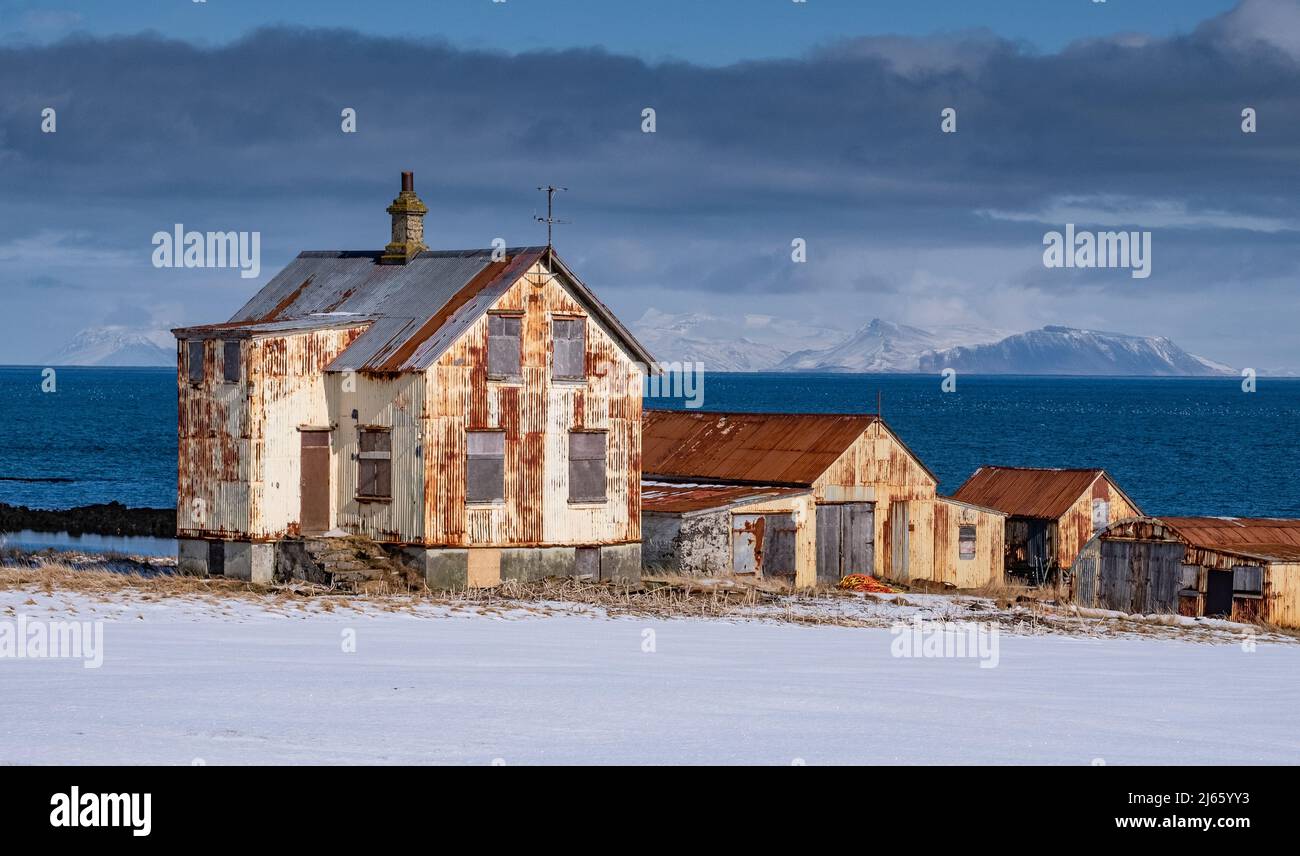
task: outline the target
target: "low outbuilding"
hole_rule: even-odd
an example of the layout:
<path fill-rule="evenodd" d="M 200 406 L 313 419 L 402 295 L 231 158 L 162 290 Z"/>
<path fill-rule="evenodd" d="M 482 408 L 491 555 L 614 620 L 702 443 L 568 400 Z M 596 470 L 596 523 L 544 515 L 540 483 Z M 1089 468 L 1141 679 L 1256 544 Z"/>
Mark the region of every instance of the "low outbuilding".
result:
<path fill-rule="evenodd" d="M 1300 520 L 1220 517 L 1136 517 L 1109 524 L 1086 544 L 1074 562 L 1071 588 L 1076 604 L 1143 614 L 1161 613 L 1226 618 L 1244 622 L 1259 622 L 1300 629 Z"/>
<path fill-rule="evenodd" d="M 953 495 L 955 499 L 1002 511 L 1006 516 L 1006 571 L 1041 581 L 1069 568 L 1082 546 L 1097 532 L 1111 522 L 1140 515 L 1137 505 L 1102 468 L 1062 469 L 986 466 L 978 469 Z"/>
<path fill-rule="evenodd" d="M 927 580 L 973 589 L 1002 578 L 1004 516 L 1000 512 L 936 495 L 937 478 L 876 414 L 788 414 L 647 410 L 643 416 L 642 555 L 647 569 L 707 574 L 730 573 L 785 577 L 799 587 L 834 583 L 853 572 L 909 583 Z"/>

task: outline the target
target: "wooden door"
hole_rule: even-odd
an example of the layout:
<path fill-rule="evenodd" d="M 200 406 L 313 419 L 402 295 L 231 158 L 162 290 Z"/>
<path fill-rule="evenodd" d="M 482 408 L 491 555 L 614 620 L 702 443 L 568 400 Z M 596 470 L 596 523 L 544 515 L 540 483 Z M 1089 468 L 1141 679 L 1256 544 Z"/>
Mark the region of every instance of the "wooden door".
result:
<path fill-rule="evenodd" d="M 300 531 L 305 534 L 317 534 L 330 530 L 330 459 L 329 430 L 302 430 L 301 434 L 300 519 Z"/>
<path fill-rule="evenodd" d="M 816 506 L 817 572 L 817 582 L 828 583 L 836 583 L 842 578 L 841 567 L 841 523 L 843 506 L 828 504 Z"/>
<path fill-rule="evenodd" d="M 874 506 L 870 503 L 854 503 L 843 506 L 841 543 L 842 547 L 842 575 L 857 574 L 873 575 L 875 571 L 874 564 L 875 535 L 874 518 Z"/>
<path fill-rule="evenodd" d="M 909 580 L 909 524 L 908 503 L 904 501 L 893 501 L 890 506 L 891 550 L 891 559 L 890 574 L 893 579 L 904 582 Z"/>

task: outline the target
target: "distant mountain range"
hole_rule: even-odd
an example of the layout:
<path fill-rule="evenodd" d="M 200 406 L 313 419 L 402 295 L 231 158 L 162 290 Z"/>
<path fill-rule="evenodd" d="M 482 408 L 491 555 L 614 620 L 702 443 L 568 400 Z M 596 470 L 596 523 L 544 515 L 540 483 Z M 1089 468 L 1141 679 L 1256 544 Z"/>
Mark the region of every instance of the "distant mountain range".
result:
<path fill-rule="evenodd" d="M 875 318 L 852 334 L 755 315 L 732 321 L 702 314 L 669 315 L 652 309 L 631 326 L 634 332 L 659 360 L 700 362 L 711 371 L 869 372 L 941 372 L 945 367 L 968 373 L 1148 376 L 1197 376 L 1236 375 L 1232 367 L 1188 353 L 1169 339 L 1055 326 L 1014 334 L 970 326 L 953 326 L 926 330 Z"/>
<path fill-rule="evenodd" d="M 920 356 L 937 350 L 988 341 L 1000 335 L 989 330 L 970 327 L 945 327 L 930 331 L 877 319 L 873 320 L 846 339 L 828 348 L 800 350 L 790 354 L 773 367 L 780 371 L 896 372 L 920 372 Z"/>
<path fill-rule="evenodd" d="M 120 326 L 106 326 L 82 330 L 61 348 L 47 356 L 45 363 L 55 366 L 175 366 L 176 358 L 174 340 L 169 332 L 137 330 Z"/>
<path fill-rule="evenodd" d="M 1047 327 L 1011 336 L 993 343 L 950 348 L 923 354 L 918 361 L 922 372 L 938 372 L 945 368 L 980 374 L 1032 374 L 1166 376 L 1235 375 L 1231 367 L 1190 354 L 1165 337 L 1145 337 L 1056 326 Z"/>
<path fill-rule="evenodd" d="M 672 315 L 651 309 L 632 325 L 634 332 L 659 360 L 702 363 L 707 371 L 858 372 L 940 372 L 947 367 L 965 373 L 1151 376 L 1197 376 L 1236 375 L 1234 368 L 1186 352 L 1169 339 L 1054 326 L 1011 335 L 974 326 L 950 326 L 930 330 L 874 319 L 853 333 L 757 314 L 728 319 L 697 313 Z M 45 361 L 49 365 L 113 366 L 173 366 L 177 357 L 170 332 L 108 326 L 85 329 Z"/>

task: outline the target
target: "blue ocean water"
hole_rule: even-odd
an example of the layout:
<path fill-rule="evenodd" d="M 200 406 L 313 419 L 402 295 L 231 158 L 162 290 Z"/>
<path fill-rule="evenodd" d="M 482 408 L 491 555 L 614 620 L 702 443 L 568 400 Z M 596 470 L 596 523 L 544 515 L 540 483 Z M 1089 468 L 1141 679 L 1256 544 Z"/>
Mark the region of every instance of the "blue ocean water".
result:
<path fill-rule="evenodd" d="M 703 384 L 703 409 L 752 411 L 875 412 L 879 392 L 885 420 L 940 479 L 940 491 L 950 494 L 980 465 L 1105 467 L 1144 511 L 1155 514 L 1300 517 L 1300 379 L 1258 379 L 1255 393 L 1243 393 L 1240 378 L 1097 378 L 1022 376 L 958 376 L 955 392 L 943 393 L 938 375 L 707 374 Z M 651 407 L 681 407 L 682 401 L 646 400 Z"/>
<path fill-rule="evenodd" d="M 0 502 L 44 508 L 62 508 L 115 500 L 134 507 L 174 507 L 176 499 L 176 373 L 172 368 L 56 368 L 54 392 L 42 392 L 42 367 L 3 366 L 0 373 Z"/>
<path fill-rule="evenodd" d="M 1106 467 L 1145 511 L 1158 514 L 1208 514 L 1300 517 L 1300 380 L 1260 378 L 1256 393 L 1242 393 L 1239 378 L 1119 379 L 988 376 L 959 376 L 956 392 L 944 393 L 935 375 L 713 374 L 705 376 L 703 408 L 754 411 L 874 412 L 879 392 L 886 420 L 939 477 L 943 492 L 951 492 L 980 464 Z M 176 482 L 176 395 L 173 369 L 58 368 L 56 392 L 42 393 L 39 367 L 0 367 L 0 501 L 50 509 L 117 500 L 131 506 L 174 506 Z M 681 400 L 647 399 L 648 407 L 682 407 Z"/>

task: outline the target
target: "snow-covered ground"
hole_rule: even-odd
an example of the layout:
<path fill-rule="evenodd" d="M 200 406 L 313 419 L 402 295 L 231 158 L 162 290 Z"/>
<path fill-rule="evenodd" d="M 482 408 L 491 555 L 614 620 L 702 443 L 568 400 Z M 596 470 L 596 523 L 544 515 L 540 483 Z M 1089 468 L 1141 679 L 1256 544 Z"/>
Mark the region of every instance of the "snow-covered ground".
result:
<path fill-rule="evenodd" d="M 755 621 L 614 619 L 585 608 L 469 609 L 431 605 L 396 612 L 372 605 L 326 610 L 285 600 L 212 599 L 0 590 L 0 619 L 104 621 L 103 666 L 89 670 L 78 660 L 0 658 L 0 763 L 416 763 L 503 764 L 570 763 L 801 763 L 1178 764 L 1299 763 L 1300 645 L 1264 640 L 1250 652 L 1226 633 L 1219 645 L 1165 638 L 1089 638 L 1001 633 L 997 667 L 981 669 L 979 659 L 898 658 L 890 652 L 896 638 L 887 628 L 810 626 Z"/>

